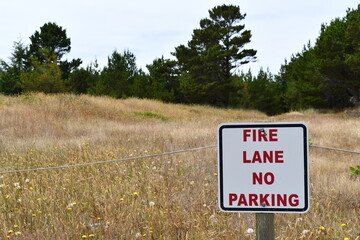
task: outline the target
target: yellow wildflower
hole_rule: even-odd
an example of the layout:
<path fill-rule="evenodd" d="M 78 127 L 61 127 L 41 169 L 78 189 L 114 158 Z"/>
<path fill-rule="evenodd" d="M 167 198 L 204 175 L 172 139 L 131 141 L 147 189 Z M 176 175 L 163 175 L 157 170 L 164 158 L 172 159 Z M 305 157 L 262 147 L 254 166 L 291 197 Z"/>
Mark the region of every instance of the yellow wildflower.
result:
<path fill-rule="evenodd" d="M 138 196 L 138 192 L 134 192 L 133 194 L 134 196 Z"/>
<path fill-rule="evenodd" d="M 348 225 L 344 223 L 340 225 L 342 226 L 340 227 L 344 227 Z"/>
<path fill-rule="evenodd" d="M 320 226 L 319 229 L 323 231 L 327 229 L 323 226 Z"/>
<path fill-rule="evenodd" d="M 89 237 L 95 237 L 95 235 L 93 234 L 89 234 Z"/>

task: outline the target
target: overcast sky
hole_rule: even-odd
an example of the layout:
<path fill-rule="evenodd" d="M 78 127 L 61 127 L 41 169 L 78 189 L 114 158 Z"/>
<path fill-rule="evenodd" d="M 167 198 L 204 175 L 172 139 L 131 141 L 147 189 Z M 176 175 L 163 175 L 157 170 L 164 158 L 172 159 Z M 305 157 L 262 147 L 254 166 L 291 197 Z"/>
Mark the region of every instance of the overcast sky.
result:
<path fill-rule="evenodd" d="M 146 64 L 151 64 L 154 59 L 163 56 L 167 58 L 173 58 L 171 54 L 178 45 L 187 43 L 191 38 L 192 31 L 199 26 L 199 20 L 208 17 L 208 10 L 218 5 L 231 4 L 240 6 L 241 12 L 248 14 L 243 22 L 248 30 L 252 30 L 252 40 L 245 48 L 256 48 L 258 61 L 242 67 L 246 71 L 249 67 L 256 73 L 261 67 L 268 68 L 274 73 L 278 72 L 285 59 L 300 51 L 309 40 L 313 43 L 318 36 L 322 23 L 329 23 L 333 18 L 345 16 L 347 8 L 356 8 L 360 0 L 304 0 L 300 1 L 278 0 L 154 0 L 85 0 L 64 0 L 60 1 L 44 0 L 0 0 L 0 21 L 1 25 L 0 44 L 0 58 L 7 61 L 13 49 L 13 42 L 21 40 L 28 45 L 30 36 L 43 25 L 48 22 L 54 22 L 67 30 L 67 36 L 71 38 L 71 53 L 65 56 L 69 58 L 82 58 L 84 67 L 97 58 L 101 67 L 105 65 L 108 57 L 115 50 L 121 53 L 127 49 L 136 55 L 138 67 L 145 69 Z"/>

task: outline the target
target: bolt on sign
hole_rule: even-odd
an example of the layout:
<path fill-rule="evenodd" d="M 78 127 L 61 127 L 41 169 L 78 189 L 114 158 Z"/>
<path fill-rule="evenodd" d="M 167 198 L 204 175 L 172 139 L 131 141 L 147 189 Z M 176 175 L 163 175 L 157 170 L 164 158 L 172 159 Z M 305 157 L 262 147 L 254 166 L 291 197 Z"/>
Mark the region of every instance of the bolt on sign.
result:
<path fill-rule="evenodd" d="M 222 211 L 229 212 L 298 213 L 304 213 L 308 211 L 309 207 L 309 182 L 308 133 L 307 126 L 303 123 L 232 123 L 230 124 L 221 124 L 218 129 L 219 175 L 219 206 Z"/>

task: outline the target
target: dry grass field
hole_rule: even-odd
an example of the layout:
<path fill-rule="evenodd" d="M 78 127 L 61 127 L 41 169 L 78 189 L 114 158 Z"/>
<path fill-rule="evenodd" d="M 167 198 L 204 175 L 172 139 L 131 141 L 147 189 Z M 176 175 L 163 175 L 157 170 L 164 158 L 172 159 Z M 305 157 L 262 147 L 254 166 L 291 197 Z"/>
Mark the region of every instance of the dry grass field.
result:
<path fill-rule="evenodd" d="M 0 174 L 0 239 L 256 239 L 250 229 L 255 229 L 254 214 L 223 213 L 219 211 L 217 200 L 217 148 L 201 150 L 165 156 L 70 168 Z M 216 145 L 218 124 L 225 122 L 255 122 L 264 121 L 277 122 L 301 121 L 308 124 L 311 144 L 360 151 L 360 117 L 342 113 L 324 114 L 314 111 L 296 112 L 270 117 L 255 111 L 226 110 L 208 107 L 165 104 L 157 101 L 133 99 L 117 100 L 104 97 L 78 96 L 66 94 L 55 95 L 30 94 L 14 97 L 0 96 L 0 171 L 40 168 L 112 160 L 212 145 Z M 360 155 L 322 149 L 310 148 L 310 175 L 311 207 L 307 214 L 275 214 L 276 239 L 360 239 L 360 177 L 351 177 L 349 167 L 360 165 Z"/>

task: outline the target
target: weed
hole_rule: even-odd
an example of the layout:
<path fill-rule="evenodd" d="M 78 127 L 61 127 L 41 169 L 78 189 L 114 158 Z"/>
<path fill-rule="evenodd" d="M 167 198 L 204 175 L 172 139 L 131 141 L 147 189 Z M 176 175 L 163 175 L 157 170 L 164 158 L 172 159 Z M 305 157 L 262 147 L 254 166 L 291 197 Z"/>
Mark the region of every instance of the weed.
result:
<path fill-rule="evenodd" d="M 168 119 L 164 116 L 163 115 L 151 112 L 135 112 L 134 114 L 138 116 L 149 118 L 154 118 L 159 119 L 164 121 Z"/>
<path fill-rule="evenodd" d="M 357 167 L 349 167 L 351 174 L 351 176 L 355 177 L 360 176 L 360 165 L 355 166 Z"/>

